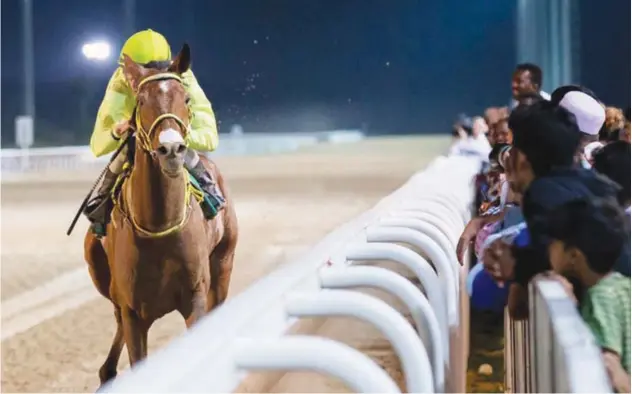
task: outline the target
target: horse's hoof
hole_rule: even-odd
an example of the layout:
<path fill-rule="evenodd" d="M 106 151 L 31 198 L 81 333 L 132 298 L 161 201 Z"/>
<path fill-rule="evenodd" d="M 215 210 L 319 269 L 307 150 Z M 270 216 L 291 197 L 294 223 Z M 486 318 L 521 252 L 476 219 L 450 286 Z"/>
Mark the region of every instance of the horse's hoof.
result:
<path fill-rule="evenodd" d="M 96 392 L 102 392 L 102 390 L 107 383 L 112 381 L 117 375 L 116 369 L 115 371 L 110 371 L 103 368 L 99 370 L 100 385 L 97 389 Z"/>

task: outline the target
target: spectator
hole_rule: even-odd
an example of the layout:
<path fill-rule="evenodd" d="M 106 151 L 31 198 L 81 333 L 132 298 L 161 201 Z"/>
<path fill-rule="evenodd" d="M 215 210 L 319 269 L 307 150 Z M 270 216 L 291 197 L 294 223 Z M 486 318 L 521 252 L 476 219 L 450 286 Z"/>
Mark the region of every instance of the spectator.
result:
<path fill-rule="evenodd" d="M 585 290 L 580 303 L 580 313 L 593 334 L 606 359 L 613 358 L 616 362 L 606 364 L 614 388 L 619 392 L 630 392 L 630 359 L 631 343 L 630 339 L 631 321 L 630 279 L 613 270 L 619 256 L 619 252 L 629 236 L 625 228 L 625 218 L 620 207 L 610 201 L 581 199 L 568 202 L 552 210 L 546 232 L 552 240 L 547 250 L 553 270 L 559 274 L 566 275 L 577 280 Z"/>
<path fill-rule="evenodd" d="M 503 117 L 493 124 L 491 130 L 491 134 L 490 138 L 492 142 L 492 145 L 501 144 L 511 144 L 513 139 L 512 133 L 509 127 L 508 117 Z"/>
<path fill-rule="evenodd" d="M 624 112 L 624 116 L 626 121 L 623 129 L 619 136 L 620 139 L 629 143 L 631 142 L 631 118 L 630 120 L 631 113 L 630 115 L 631 109 L 629 105 Z"/>
<path fill-rule="evenodd" d="M 502 119 L 507 118 L 509 112 L 507 107 L 491 107 L 485 110 L 484 119 L 489 129 L 488 135 L 487 135 L 490 145 L 494 145 L 494 141 L 493 134 L 494 125 Z"/>
<path fill-rule="evenodd" d="M 590 168 L 589 155 L 590 157 L 590 151 L 601 144 L 594 144 L 587 150 L 584 149 L 590 144 L 594 142 L 598 142 L 600 131 L 605 122 L 606 114 L 604 107 L 591 90 L 575 85 L 567 85 L 559 88 L 554 91 L 551 96 L 551 103 L 558 105 L 573 114 L 581 135 L 580 145 L 577 154 L 577 160 L 581 163 L 584 168 Z"/>
<path fill-rule="evenodd" d="M 509 123 L 514 133 L 514 145 L 511 150 L 509 162 L 512 169 L 510 184 L 514 190 L 522 195 L 522 212 L 527 225 L 527 235 L 518 237 L 529 241 L 527 246 L 510 245 L 497 241 L 490 245 L 489 256 L 484 262 L 487 269 L 500 280 L 515 280 L 523 294 L 529 281 L 535 274 L 546 271 L 549 265 L 546 253 L 547 241 L 541 228 L 550 210 L 570 200 L 586 197 L 614 198 L 620 188 L 610 180 L 591 171 L 574 167 L 574 157 L 580 143 L 581 135 L 571 114 L 566 110 L 547 101 L 542 101 L 512 112 Z M 620 255 L 629 261 L 629 249 Z"/>
<path fill-rule="evenodd" d="M 622 129 L 625 125 L 626 119 L 623 112 L 620 108 L 612 107 L 606 107 L 606 113 L 605 124 L 608 129 L 613 130 Z"/>
<path fill-rule="evenodd" d="M 489 131 L 488 125 L 483 117 L 478 116 L 473 118 L 472 135 L 474 139 L 480 142 L 485 146 L 490 146 L 487 139 L 487 135 Z"/>
<path fill-rule="evenodd" d="M 616 141 L 620 139 L 621 135 L 624 131 L 626 124 L 626 119 L 622 110 L 618 108 L 614 107 L 607 107 L 605 114 L 606 114 L 605 121 L 599 133 L 599 141 L 609 142 Z"/>
<path fill-rule="evenodd" d="M 617 141 L 603 147 L 594 153 L 593 162 L 593 169 L 606 176 L 619 185 L 621 189 L 618 195 L 618 201 L 626 211 L 630 215 L 631 191 L 631 180 L 632 176 L 631 165 L 631 145 L 623 141 Z"/>
<path fill-rule="evenodd" d="M 584 87 L 576 85 L 566 85 L 556 89 L 551 96 L 551 103 L 558 105 L 574 115 L 579 130 L 582 134 L 582 141 L 583 145 L 598 139 L 598 135 L 606 119 L 606 112 L 603 105 L 592 91 Z"/>
<path fill-rule="evenodd" d="M 542 83 L 543 79 L 542 72 L 539 66 L 531 63 L 523 63 L 517 65 L 512 76 L 512 95 L 513 99 L 511 108 L 515 108 L 519 103 L 519 99 L 526 97 L 530 94 L 533 98 L 534 93 L 546 100 L 550 100 L 550 96 L 545 92 L 541 90 Z"/>
<path fill-rule="evenodd" d="M 517 105 L 531 105 L 535 103 L 546 99 L 539 93 L 541 92 L 526 92 L 528 93 L 523 93 L 519 95 L 514 99 L 517 101 Z"/>
<path fill-rule="evenodd" d="M 474 134 L 474 127 L 475 125 L 472 119 L 463 114 L 458 117 L 457 125 L 465 132 L 465 138 L 461 138 L 455 141 L 451 147 L 449 153 L 451 155 L 464 155 L 477 157 L 484 163 L 488 162 L 488 156 L 491 148 L 483 136 L 482 140 L 477 138 Z"/>
<path fill-rule="evenodd" d="M 488 126 L 490 127 L 503 117 L 501 108 L 497 107 L 491 107 L 486 109 L 484 115 L 484 119 Z"/>

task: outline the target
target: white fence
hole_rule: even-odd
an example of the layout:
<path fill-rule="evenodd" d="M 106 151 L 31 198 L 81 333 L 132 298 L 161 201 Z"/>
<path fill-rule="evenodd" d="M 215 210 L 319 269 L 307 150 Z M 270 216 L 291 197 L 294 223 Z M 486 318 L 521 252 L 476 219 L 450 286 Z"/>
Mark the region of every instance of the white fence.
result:
<path fill-rule="evenodd" d="M 110 155 L 95 159 L 88 146 L 71 146 L 67 147 L 20 149 L 4 149 L 0 150 L 1 169 L 3 178 L 9 179 L 18 177 L 22 174 L 34 172 L 59 171 L 101 169 L 108 160 Z M 330 131 L 307 133 L 264 133 L 235 135 L 227 134 L 221 136 L 221 142 L 216 151 L 211 154 L 215 156 L 254 155 L 261 154 L 270 154 L 293 151 L 303 147 L 323 143 L 342 143 L 359 141 L 365 137 L 363 133 L 357 130 L 334 130 Z"/>
<path fill-rule="evenodd" d="M 574 304 L 569 298 L 560 283 L 545 279 L 534 279 L 529 286 L 529 319 L 524 321 L 513 321 L 507 315 L 505 320 L 506 344 L 505 352 L 506 372 L 506 391 L 526 393 L 543 393 L 547 392 L 564 393 L 612 393 L 612 388 L 602 361 L 601 352 L 595 342 L 593 335 L 583 321 Z"/>
<path fill-rule="evenodd" d="M 458 157 L 439 157 L 424 171 L 415 175 L 401 188 L 378 203 L 376 207 L 332 232 L 309 252 L 262 279 L 202 320 L 198 324 L 136 367 L 103 388 L 104 392 L 232 392 L 247 378 L 248 372 L 267 370 L 310 370 L 335 376 L 357 392 L 400 392 L 398 385 L 371 359 L 347 345 L 316 336 L 304 335 L 285 335 L 301 318 L 320 316 L 352 316 L 375 325 L 392 344 L 401 362 L 407 392 L 464 392 L 469 326 L 467 308 L 468 302 L 464 285 L 466 269 L 458 265 L 454 251 L 458 237 L 469 218 L 472 193 L 470 182 L 477 169 L 474 159 Z M 409 308 L 413 325 L 391 306 L 377 298 L 349 290 L 359 286 L 378 288 L 393 293 Z M 420 282 L 422 289 L 393 271 L 375 266 L 359 266 L 359 262 L 369 260 L 390 260 L 409 268 Z M 412 245 L 416 251 L 400 245 Z"/>

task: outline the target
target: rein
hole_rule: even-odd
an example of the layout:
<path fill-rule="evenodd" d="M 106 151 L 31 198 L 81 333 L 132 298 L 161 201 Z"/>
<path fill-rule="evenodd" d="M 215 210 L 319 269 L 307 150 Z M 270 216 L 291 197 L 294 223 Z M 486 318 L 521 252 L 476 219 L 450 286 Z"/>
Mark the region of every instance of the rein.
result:
<path fill-rule="evenodd" d="M 119 199 L 113 199 L 115 205 L 127 220 L 135 231 L 149 238 L 161 238 L 180 231 L 186 226 L 191 212 L 191 195 L 199 202 L 203 200 L 203 193 L 194 188 L 188 180 L 188 173 L 186 169 L 183 169 L 186 184 L 184 192 L 184 204 L 182 210 L 183 214 L 178 223 L 164 230 L 155 232 L 144 228 L 137 222 L 134 216 L 132 208 L 132 194 L 130 186 L 124 189 L 128 204 L 128 213 L 122 209 L 122 201 L 116 201 Z M 137 107 L 135 111 L 135 118 L 137 141 L 142 149 L 154 157 L 155 154 L 151 146 L 151 136 L 161 122 L 167 119 L 173 119 L 184 130 L 188 130 L 188 125 L 179 117 L 172 113 L 166 113 L 159 116 L 154 120 L 148 131 L 144 128 L 141 121 L 140 112 Z M 153 75 L 146 78 L 141 81 L 138 86 L 135 93 L 138 94 L 139 90 L 145 85 L 150 82 L 168 80 L 175 80 L 183 84 L 182 78 L 177 74 L 165 72 Z M 133 171 L 130 172 L 128 185 L 132 185 Z M 115 226 L 115 220 L 111 221 Z"/>

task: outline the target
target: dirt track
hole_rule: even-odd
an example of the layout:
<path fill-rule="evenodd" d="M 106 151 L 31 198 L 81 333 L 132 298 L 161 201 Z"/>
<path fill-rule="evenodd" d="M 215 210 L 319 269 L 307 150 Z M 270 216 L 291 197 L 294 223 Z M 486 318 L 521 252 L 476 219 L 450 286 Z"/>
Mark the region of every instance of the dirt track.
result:
<path fill-rule="evenodd" d="M 48 174 L 35 182 L 2 184 L 1 298 L 2 302 L 2 392 L 92 392 L 98 384 L 97 371 L 104 359 L 113 334 L 114 324 L 110 305 L 92 287 L 83 258 L 82 239 L 87 225 L 83 218 L 71 238 L 65 236 L 65 230 L 76 208 L 96 174 Z M 311 148 L 300 152 L 272 157 L 228 158 L 217 160 L 234 193 L 240 224 L 240 237 L 230 294 L 236 294 L 292 256 L 308 247 L 336 226 L 369 208 L 380 198 L 399 186 L 416 170 L 428 163 L 433 156 L 446 150 L 447 140 L 429 137 L 421 139 L 375 140 L 347 146 Z M 341 339 L 368 352 L 400 380 L 397 364 L 388 344 L 366 325 L 354 322 L 349 324 L 341 320 L 322 328 L 329 336 Z M 328 392 L 345 390 L 341 383 L 307 374 L 288 374 L 277 384 L 266 389 L 278 392 Z M 150 332 L 150 352 L 163 345 L 184 329 L 180 316 L 172 314 L 157 322 Z M 127 357 L 124 353 L 119 369 L 127 368 Z"/>

